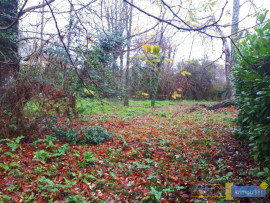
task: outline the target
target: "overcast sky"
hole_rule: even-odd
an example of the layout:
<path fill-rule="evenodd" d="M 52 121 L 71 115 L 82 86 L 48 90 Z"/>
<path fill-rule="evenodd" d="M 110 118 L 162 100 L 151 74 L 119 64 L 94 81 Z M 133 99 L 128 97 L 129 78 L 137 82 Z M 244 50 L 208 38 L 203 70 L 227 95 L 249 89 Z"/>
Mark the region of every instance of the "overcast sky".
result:
<path fill-rule="evenodd" d="M 214 39 L 194 33 L 181 32 L 172 27 L 168 27 L 167 35 L 171 39 L 172 43 L 177 49 L 177 53 L 175 61 L 194 59 L 200 59 L 207 56 L 209 59 L 214 60 L 220 56 L 222 52 L 222 41 L 219 39 Z M 136 33 L 138 28 L 142 31 L 153 26 L 157 22 L 153 18 L 149 17 L 134 9 L 134 15 L 133 32 Z M 21 22 L 21 26 L 24 31 L 28 30 L 39 32 L 40 30 L 40 22 L 41 16 L 37 13 L 33 13 L 25 16 Z M 142 9 L 155 15 L 159 15 L 159 7 L 149 3 L 151 0 L 137 0 L 133 2 Z M 233 0 L 229 0 L 229 4 L 227 6 L 222 19 L 221 24 L 231 23 L 232 5 Z M 69 5 L 67 0 L 56 0 L 52 6 L 58 10 L 69 10 Z M 259 11 L 262 8 L 270 9 L 270 0 L 253 0 Z M 62 30 L 67 25 L 68 19 L 68 15 L 60 14 L 62 15 L 57 15 L 59 26 Z M 247 16 L 250 11 L 250 4 L 246 3 L 240 10 L 240 20 Z M 245 28 L 255 24 L 254 18 L 249 17 L 241 22 L 239 28 Z M 45 33 L 56 33 L 54 22 L 51 21 L 45 24 Z M 215 8 L 215 15 L 218 17 L 225 2 L 225 0 L 218 0 L 217 10 Z M 29 0 L 28 6 L 36 5 L 38 3 L 42 3 L 44 0 Z M 188 0 L 195 7 L 205 0 Z M 73 0 L 73 2 L 78 2 L 85 3 L 90 1 L 88 0 Z M 230 28 L 224 30 L 225 34 L 230 34 Z M 240 4 L 242 4 L 247 0 L 240 0 Z M 212 13 L 203 13 L 202 15 L 207 15 Z M 50 13 L 45 16 L 51 18 Z M 91 16 L 89 16 L 89 21 L 91 21 Z M 49 35 L 45 36 L 46 40 L 49 36 Z M 176 3 L 179 1 L 175 1 L 172 3 Z M 250 13 L 254 13 L 253 9 Z M 220 59 L 219 63 L 223 63 Z"/>

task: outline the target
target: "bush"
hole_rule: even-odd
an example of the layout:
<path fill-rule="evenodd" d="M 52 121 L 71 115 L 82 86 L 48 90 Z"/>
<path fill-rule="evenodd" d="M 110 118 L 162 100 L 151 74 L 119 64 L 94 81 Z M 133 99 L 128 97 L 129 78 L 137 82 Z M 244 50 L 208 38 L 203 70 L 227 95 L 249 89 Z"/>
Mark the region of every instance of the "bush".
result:
<path fill-rule="evenodd" d="M 58 139 L 73 143 L 74 144 L 95 144 L 99 145 L 103 143 L 106 140 L 110 138 L 110 137 L 114 134 L 105 130 L 100 126 L 95 126 L 91 128 L 80 129 L 82 130 L 81 131 L 79 134 L 76 129 L 68 130 L 63 129 L 59 127 L 54 128 L 54 131 L 53 136 L 57 137 Z"/>
<path fill-rule="evenodd" d="M 235 94 L 238 105 L 238 112 L 237 123 L 239 127 L 237 131 L 237 136 L 249 144 L 251 148 L 251 153 L 255 160 L 266 167 L 270 167 L 270 23 L 268 23 L 260 28 L 255 29 L 256 33 L 251 35 L 250 33 L 240 45 L 240 50 L 241 56 L 238 57 L 238 63 L 233 70 L 234 79 L 236 94 Z"/>
<path fill-rule="evenodd" d="M 175 91 L 181 94 L 181 99 L 194 100 L 223 100 L 225 93 L 225 89 L 226 83 L 224 75 L 225 75 L 224 69 L 218 64 L 208 60 L 196 60 L 192 61 L 181 62 L 177 64 L 178 69 L 172 68 L 168 68 L 166 65 L 162 66 L 159 75 L 159 83 L 157 93 L 157 99 L 160 100 L 168 99 L 172 99 Z M 139 61 L 135 61 L 132 69 L 130 82 L 131 84 L 131 94 L 134 98 L 139 99 L 144 99 L 149 98 L 141 93 L 146 93 L 150 94 L 151 90 L 150 88 L 151 80 L 151 69 L 143 66 Z M 191 75 L 183 75 L 183 71 L 191 72 Z"/>
<path fill-rule="evenodd" d="M 178 64 L 179 72 L 177 77 L 180 84 L 180 88 L 182 89 L 182 94 L 184 99 L 193 100 L 222 100 L 222 95 L 226 92 L 224 87 L 225 83 L 224 73 L 225 75 L 224 69 L 219 66 L 218 64 L 211 61 L 205 60 L 196 60 L 188 62 L 182 62 Z M 182 71 L 188 71 L 191 75 L 182 76 Z"/>
<path fill-rule="evenodd" d="M 82 138 L 81 143 L 90 144 L 98 144 L 98 145 L 102 143 L 106 140 L 110 138 L 112 135 L 113 134 L 109 132 L 104 130 L 101 126 L 95 126 L 90 129 L 86 128 L 82 135 L 83 139 Z"/>

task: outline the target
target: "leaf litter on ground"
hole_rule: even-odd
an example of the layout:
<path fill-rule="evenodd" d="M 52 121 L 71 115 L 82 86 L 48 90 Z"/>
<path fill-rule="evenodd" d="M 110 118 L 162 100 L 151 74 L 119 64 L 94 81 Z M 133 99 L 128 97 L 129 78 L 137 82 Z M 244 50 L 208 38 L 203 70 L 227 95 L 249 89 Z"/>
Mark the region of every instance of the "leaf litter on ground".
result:
<path fill-rule="evenodd" d="M 38 202 L 58 201 L 63 202 L 98 202 L 102 201 L 111 202 L 125 201 L 130 202 L 152 201 L 165 202 L 171 201 L 178 202 L 193 202 L 197 199 L 206 200 L 208 198 L 198 197 L 198 185 L 203 184 L 218 184 L 224 187 L 226 182 L 232 182 L 239 185 L 260 185 L 259 181 L 251 175 L 259 168 L 248 155 L 248 149 L 238 140 L 234 137 L 233 132 L 235 126 L 230 120 L 237 115 L 236 108 L 230 107 L 215 111 L 209 111 L 205 109 L 199 109 L 191 113 L 180 111 L 186 108 L 184 104 L 164 107 L 158 107 L 148 112 L 127 119 L 124 115 L 115 116 L 115 111 L 108 114 L 106 119 L 101 119 L 102 115 L 92 115 L 91 119 L 82 121 L 78 119 L 69 124 L 74 129 L 98 125 L 115 135 L 100 145 L 74 145 L 54 139 L 48 135 L 41 135 L 39 141 L 34 143 L 22 143 L 17 147 L 7 140 L 0 143 L 0 199 L 4 202 L 30 202 L 34 200 Z M 58 118 L 58 127 L 66 123 L 65 118 Z M 220 196 L 224 196 L 224 191 L 221 191 Z M 180 110 L 177 116 L 173 115 Z"/>

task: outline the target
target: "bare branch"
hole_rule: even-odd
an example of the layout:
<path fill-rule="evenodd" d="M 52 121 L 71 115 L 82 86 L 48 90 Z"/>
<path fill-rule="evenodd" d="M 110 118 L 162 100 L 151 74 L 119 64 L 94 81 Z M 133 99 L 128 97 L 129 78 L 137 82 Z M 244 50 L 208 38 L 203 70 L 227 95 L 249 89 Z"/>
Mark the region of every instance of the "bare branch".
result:
<path fill-rule="evenodd" d="M 29 0 L 26 0 L 23 5 L 18 14 L 15 20 L 9 25 L 5 27 L 0 27 L 0 31 L 7 30 L 14 26 L 19 20 L 19 18 L 23 16 L 24 14 L 33 10 L 35 10 L 46 6 L 47 5 L 46 3 L 30 7 L 29 7 L 25 9 L 24 8 L 26 5 L 28 1 Z M 49 3 L 47 4 L 50 4 L 56 0 L 51 0 L 47 2 Z"/>
<path fill-rule="evenodd" d="M 203 31 L 203 30 L 207 30 L 206 29 L 211 27 L 218 26 L 217 24 L 221 19 L 223 15 L 225 7 L 227 6 L 228 2 L 227 0 L 225 4 L 223 7 L 220 15 L 217 21 L 214 22 L 208 25 L 203 26 L 199 28 L 192 27 L 192 26 L 188 24 L 175 13 L 169 5 L 164 2 L 164 0 L 161 0 L 164 5 L 169 9 L 176 18 L 180 20 L 183 24 L 187 26 L 188 27 L 181 27 L 174 24 L 167 20 L 165 20 L 161 18 L 155 16 L 147 12 L 146 12 L 140 8 L 126 0 L 122 0 L 132 6 L 141 12 L 161 22 L 163 22 L 172 26 L 179 30 L 190 31 L 195 31 L 200 32 L 203 34 L 208 34 Z"/>
<path fill-rule="evenodd" d="M 48 1 L 48 4 L 46 3 L 38 5 L 37 5 L 30 7 L 29 7 L 22 11 L 22 14 L 18 17 L 20 17 L 26 13 L 31 11 L 34 10 L 44 7 L 47 5 L 48 5 L 54 2 L 56 0 L 52 0 Z"/>
<path fill-rule="evenodd" d="M 73 60 L 72 59 L 72 58 L 65 43 L 64 44 L 63 37 L 62 38 L 60 30 L 58 24 L 58 23 L 55 16 L 53 11 L 48 1 L 46 0 L 45 0 L 51 12 L 57 31 L 59 38 L 64 48 L 66 53 L 67 53 L 69 60 L 72 66 L 74 67 L 76 74 L 84 86 L 84 87 L 88 89 L 78 71 L 78 69 Z M 90 78 L 92 83 L 97 87 L 102 90 L 103 89 Z"/>

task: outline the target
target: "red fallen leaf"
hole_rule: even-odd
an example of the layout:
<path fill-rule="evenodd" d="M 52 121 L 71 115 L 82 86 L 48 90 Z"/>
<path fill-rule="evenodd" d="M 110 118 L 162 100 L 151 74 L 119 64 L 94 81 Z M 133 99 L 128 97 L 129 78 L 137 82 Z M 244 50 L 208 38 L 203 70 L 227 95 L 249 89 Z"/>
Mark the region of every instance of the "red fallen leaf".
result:
<path fill-rule="evenodd" d="M 168 199 L 166 199 L 162 198 L 161 201 L 161 203 L 165 203 L 169 202 Z"/>
<path fill-rule="evenodd" d="M 127 124 L 123 121 L 120 121 L 118 124 L 123 126 Z"/>
<path fill-rule="evenodd" d="M 60 115 L 60 110 L 58 106 L 56 109 L 56 112 L 59 117 Z"/>
<path fill-rule="evenodd" d="M 115 190 L 119 190 L 123 189 L 121 185 L 115 185 L 114 188 Z"/>
<path fill-rule="evenodd" d="M 162 180 L 162 176 L 160 175 L 156 175 L 156 178 L 160 180 L 161 178 Z"/>
<path fill-rule="evenodd" d="M 147 176 L 149 176 L 153 173 L 149 170 L 146 171 Z"/>
<path fill-rule="evenodd" d="M 176 177 L 170 176 L 170 179 L 174 182 L 178 182 L 178 177 Z"/>
<path fill-rule="evenodd" d="M 106 200 L 108 196 L 108 194 L 107 193 L 103 191 L 105 193 L 102 193 L 98 194 L 98 197 L 103 200 Z"/>
<path fill-rule="evenodd" d="M 189 197 L 189 195 L 187 194 L 183 194 L 180 196 L 184 199 L 188 199 Z"/>
<path fill-rule="evenodd" d="M 40 163 L 42 163 L 45 167 L 46 165 L 46 163 L 44 161 L 40 161 Z"/>
<path fill-rule="evenodd" d="M 141 190 L 143 194 L 143 197 L 149 196 L 150 192 L 150 191 L 146 189 L 143 189 Z"/>
<path fill-rule="evenodd" d="M 36 187 L 31 190 L 34 192 L 37 190 L 37 187 Z"/>
<path fill-rule="evenodd" d="M 12 200 L 15 202 L 19 202 L 19 197 L 12 197 Z M 17 193 L 18 193 L 18 192 L 17 191 Z"/>

